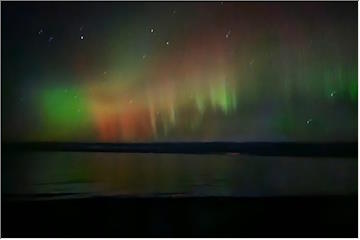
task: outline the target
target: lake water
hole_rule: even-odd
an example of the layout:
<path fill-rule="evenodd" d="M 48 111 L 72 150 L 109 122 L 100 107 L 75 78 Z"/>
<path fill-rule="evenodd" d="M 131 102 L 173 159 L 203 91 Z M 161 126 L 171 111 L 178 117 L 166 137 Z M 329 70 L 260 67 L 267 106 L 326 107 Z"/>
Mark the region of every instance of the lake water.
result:
<path fill-rule="evenodd" d="M 357 159 L 282 157 L 265 157 L 234 155 L 213 155 L 167 154 L 81 153 L 67 152 L 31 152 L 33 153 L 3 154 L 2 159 L 2 192 L 6 194 L 26 196 L 31 195 L 53 194 L 57 197 L 120 196 L 269 196 L 353 194 L 357 193 Z"/>

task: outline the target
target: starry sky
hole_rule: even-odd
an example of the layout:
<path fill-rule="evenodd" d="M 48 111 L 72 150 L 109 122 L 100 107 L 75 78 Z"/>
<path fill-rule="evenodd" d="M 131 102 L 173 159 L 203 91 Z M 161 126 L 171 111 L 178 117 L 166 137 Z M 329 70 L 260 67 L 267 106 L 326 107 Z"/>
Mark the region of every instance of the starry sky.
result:
<path fill-rule="evenodd" d="M 50 2 L 1 2 L 2 14 L 2 136 L 5 141 L 139 142 L 181 141 L 357 141 L 357 2 L 323 2 L 272 3 L 258 2 Z"/>

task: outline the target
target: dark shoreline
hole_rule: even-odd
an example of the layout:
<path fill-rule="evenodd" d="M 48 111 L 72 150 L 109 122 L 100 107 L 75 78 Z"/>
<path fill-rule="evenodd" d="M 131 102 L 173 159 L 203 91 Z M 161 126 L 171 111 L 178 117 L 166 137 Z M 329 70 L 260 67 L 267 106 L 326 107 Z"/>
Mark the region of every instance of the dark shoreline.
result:
<path fill-rule="evenodd" d="M 40 201 L 26 201 L 10 200 L 5 197 L 2 201 L 2 237 L 348 237 L 357 238 L 357 194 L 347 196 L 325 196 L 273 197 L 240 198 L 222 197 L 184 198 L 180 197 L 158 198 L 135 198 L 97 197 L 82 199 L 71 199 Z"/>
<path fill-rule="evenodd" d="M 157 143 L 87 143 L 65 142 L 24 142 L 12 143 L 6 142 L 2 144 L 3 150 L 8 151 L 57 151 L 80 152 L 108 152 L 131 153 L 162 153 L 185 154 L 226 154 L 224 153 L 264 156 L 283 156 L 306 157 L 332 157 L 357 158 L 357 142 L 316 143 L 294 142 L 245 142 L 241 143 L 233 142 L 179 142 Z"/>

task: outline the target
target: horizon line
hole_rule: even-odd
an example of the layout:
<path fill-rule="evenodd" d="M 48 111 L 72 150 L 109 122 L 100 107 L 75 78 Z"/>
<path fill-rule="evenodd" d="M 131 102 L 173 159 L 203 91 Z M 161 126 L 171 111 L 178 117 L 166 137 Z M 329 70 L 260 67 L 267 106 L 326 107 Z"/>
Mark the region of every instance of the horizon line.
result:
<path fill-rule="evenodd" d="M 120 143 L 108 142 L 56 142 L 30 141 L 28 142 L 2 142 L 3 150 L 24 151 L 44 151 L 67 152 L 107 152 L 130 153 L 158 153 L 181 154 L 237 154 L 263 156 L 282 156 L 305 157 L 340 157 L 353 158 L 357 157 L 357 142 L 351 141 L 347 142 L 343 141 L 331 142 L 276 142 L 245 142 L 223 141 L 211 141 L 203 142 L 199 141 L 187 142 L 146 142 L 148 143 L 138 142 L 133 143 L 125 142 Z"/>

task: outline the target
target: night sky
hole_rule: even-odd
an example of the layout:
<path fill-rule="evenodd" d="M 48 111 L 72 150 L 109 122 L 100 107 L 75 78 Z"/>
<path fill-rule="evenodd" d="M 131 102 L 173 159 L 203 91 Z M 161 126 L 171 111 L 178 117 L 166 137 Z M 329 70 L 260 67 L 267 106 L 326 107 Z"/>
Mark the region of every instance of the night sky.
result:
<path fill-rule="evenodd" d="M 145 142 L 170 141 L 357 141 L 357 2 L 266 3 L 262 2 L 147 2 L 50 2 L 2 2 L 2 136 L 5 141 Z"/>

